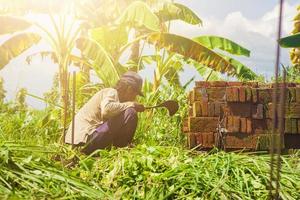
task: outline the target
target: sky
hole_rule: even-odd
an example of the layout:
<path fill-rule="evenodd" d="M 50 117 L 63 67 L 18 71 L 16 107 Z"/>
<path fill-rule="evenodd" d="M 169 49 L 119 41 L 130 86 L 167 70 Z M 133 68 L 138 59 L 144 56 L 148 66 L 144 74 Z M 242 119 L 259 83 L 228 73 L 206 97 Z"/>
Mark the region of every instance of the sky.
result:
<path fill-rule="evenodd" d="M 189 37 L 194 37 L 202 35 L 215 35 L 228 38 L 242 45 L 251 51 L 251 55 L 249 58 L 245 57 L 235 57 L 240 61 L 250 67 L 252 70 L 268 79 L 273 75 L 275 59 L 276 39 L 278 12 L 278 0 L 176 0 L 176 2 L 184 4 L 193 10 L 203 21 L 203 26 L 196 26 L 188 25 L 178 21 L 173 22 L 171 28 L 171 32 L 177 34 Z M 16 93 L 21 87 L 26 87 L 29 93 L 39 96 L 51 88 L 53 76 L 57 70 L 57 66 L 47 59 L 42 60 L 38 58 L 34 59 L 30 66 L 25 63 L 25 57 L 41 49 L 48 48 L 45 42 L 35 46 L 13 61 L 0 71 L 0 77 L 4 77 L 5 87 L 7 91 L 7 100 L 14 99 Z M 292 20 L 296 13 L 296 7 L 300 4 L 299 0 L 286 0 L 284 5 L 283 36 L 287 35 L 291 32 L 293 25 Z M 195 70 L 189 67 L 183 74 L 182 79 L 183 82 L 196 75 L 196 80 L 202 79 Z M 28 97 L 27 101 L 30 106 L 37 108 L 42 108 L 44 103 Z M 281 64 L 290 65 L 289 59 L 288 50 L 282 50 Z M 147 77 L 148 72 L 142 72 L 142 77 Z"/>

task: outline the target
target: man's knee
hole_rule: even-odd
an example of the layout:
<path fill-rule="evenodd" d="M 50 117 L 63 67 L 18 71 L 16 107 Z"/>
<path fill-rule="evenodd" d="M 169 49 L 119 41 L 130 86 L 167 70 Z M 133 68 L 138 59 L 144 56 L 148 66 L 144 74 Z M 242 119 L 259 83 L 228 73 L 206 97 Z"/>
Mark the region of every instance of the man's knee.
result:
<path fill-rule="evenodd" d="M 125 117 L 125 118 L 135 120 L 137 120 L 138 116 L 137 118 L 137 111 L 133 108 L 127 108 L 124 113 Z"/>

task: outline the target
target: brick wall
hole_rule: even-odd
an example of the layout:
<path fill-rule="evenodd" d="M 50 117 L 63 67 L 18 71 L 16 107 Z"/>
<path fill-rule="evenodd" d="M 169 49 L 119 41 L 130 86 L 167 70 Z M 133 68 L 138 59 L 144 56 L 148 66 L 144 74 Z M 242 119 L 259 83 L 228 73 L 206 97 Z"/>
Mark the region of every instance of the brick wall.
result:
<path fill-rule="evenodd" d="M 220 138 L 216 128 L 221 128 L 224 133 L 225 147 L 229 149 L 239 149 L 243 148 L 252 149 L 267 149 L 269 144 L 270 132 L 272 128 L 272 101 L 273 85 L 260 85 L 256 82 L 245 83 L 239 82 L 232 82 L 217 81 L 213 82 L 196 82 L 195 88 L 189 93 L 188 102 L 190 106 L 189 115 L 185 120 L 183 130 L 187 134 L 190 149 L 198 145 L 204 148 L 212 148 Z M 300 86 L 289 82 L 286 92 L 285 121 L 285 134 L 288 136 L 293 135 L 299 138 L 298 143 L 300 147 Z"/>

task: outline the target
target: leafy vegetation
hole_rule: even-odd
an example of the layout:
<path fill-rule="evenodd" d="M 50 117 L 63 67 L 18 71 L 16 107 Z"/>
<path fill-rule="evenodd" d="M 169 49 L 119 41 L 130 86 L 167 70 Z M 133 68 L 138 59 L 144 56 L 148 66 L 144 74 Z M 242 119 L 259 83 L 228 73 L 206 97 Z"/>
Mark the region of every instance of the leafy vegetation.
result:
<path fill-rule="evenodd" d="M 0 199 L 7 199 L 268 199 L 269 162 L 270 158 L 267 154 L 237 152 L 227 153 L 215 149 L 210 152 L 198 152 L 186 149 L 186 140 L 182 131 L 182 123 L 188 111 L 187 96 L 186 91 L 193 78 L 186 83 L 179 82 L 179 74 L 187 64 L 195 68 L 205 80 L 220 80 L 223 73 L 244 81 L 255 80 L 259 78 L 251 69 L 230 56 L 250 56 L 250 51 L 244 47 L 229 39 L 217 36 L 199 36 L 195 38 L 187 38 L 170 32 L 171 21 L 178 20 L 193 25 L 202 26 L 202 21 L 198 15 L 184 5 L 166 0 L 162 1 L 150 0 L 141 1 L 127 0 L 96 0 L 72 1 L 74 10 L 76 21 L 68 25 L 67 17 L 59 14 L 59 9 L 55 10 L 62 1 L 53 1 L 51 6 L 47 4 L 42 4 L 34 1 L 12 1 L 0 10 L 1 13 L 23 15 L 29 12 L 50 13 L 49 17 L 54 33 L 41 25 L 10 16 L 0 16 L 0 34 L 16 33 L 0 46 L 0 69 L 4 68 L 11 60 L 17 57 L 42 39 L 47 39 L 52 49 L 44 49 L 27 57 L 28 64 L 36 55 L 51 57 L 58 67 L 58 71 L 53 80 L 53 87 L 41 97 L 29 94 L 25 88 L 19 89 L 14 102 L 4 102 L 6 92 L 0 78 Z M 62 134 L 66 121 L 70 122 L 68 103 L 70 99 L 69 72 L 70 65 L 78 68 L 76 105 L 78 109 L 94 94 L 102 88 L 112 86 L 125 71 L 133 70 L 138 72 L 148 66 L 154 66 L 153 82 L 145 80 L 143 90 L 145 97 L 138 100 L 145 105 L 155 105 L 167 99 L 175 99 L 179 101 L 180 109 L 171 119 L 165 110 L 154 110 L 139 114 L 139 123 L 134 140 L 135 147 L 131 148 L 100 150 L 89 156 L 83 155 L 80 150 L 61 143 Z M 300 183 L 300 156 L 298 152 L 282 157 L 281 199 L 299 199 Z M 47 106 L 44 110 L 36 110 L 27 106 L 26 99 L 28 95 L 46 102 Z M 100 80 L 96 85 L 89 80 L 91 72 L 95 73 Z M 43 34 L 26 32 L 31 25 L 37 27 Z M 299 81 L 294 68 L 287 68 L 292 78 Z M 149 45 L 152 51 L 145 51 L 145 45 Z M 125 60 L 120 58 L 127 54 L 131 54 Z M 64 1 L 64 6 L 69 5 Z"/>
<path fill-rule="evenodd" d="M 259 155 L 243 153 L 226 153 L 214 151 L 210 153 L 199 153 L 187 150 L 182 145 L 182 137 L 178 118 L 183 110 L 173 119 L 169 119 L 164 111 L 155 111 L 156 118 L 149 119 L 149 113 L 145 113 L 141 118 L 135 141 L 136 147 L 132 148 L 101 150 L 95 154 L 100 157 L 87 157 L 67 147 L 62 146 L 56 142 L 60 136 L 59 123 L 51 112 L 44 111 L 40 112 L 34 111 L 15 111 L 13 104 L 1 106 L 2 111 L 0 117 L 1 132 L 0 153 L 1 168 L 0 173 L 0 198 L 21 198 L 25 199 L 38 198 L 63 198 L 67 199 L 84 198 L 93 199 L 97 198 L 114 199 L 177 199 L 181 198 L 190 199 L 200 198 L 205 199 L 268 199 L 268 183 L 269 159 L 268 155 Z M 295 154 L 283 157 L 281 186 L 282 190 L 281 195 L 283 199 L 299 199 L 300 177 L 299 155 Z M 67 158 L 72 158 L 76 153 L 78 164 L 71 169 L 67 168 Z"/>

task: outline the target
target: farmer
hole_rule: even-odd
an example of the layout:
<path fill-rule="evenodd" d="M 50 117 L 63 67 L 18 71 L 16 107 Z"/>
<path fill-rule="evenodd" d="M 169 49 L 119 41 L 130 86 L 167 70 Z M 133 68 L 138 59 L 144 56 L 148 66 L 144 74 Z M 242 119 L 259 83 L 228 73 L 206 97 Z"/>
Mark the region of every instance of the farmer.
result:
<path fill-rule="evenodd" d="M 143 79 L 135 72 L 126 72 L 120 79 L 114 88 L 106 88 L 101 90 L 92 97 L 79 111 L 75 116 L 74 145 L 79 146 L 84 146 L 82 152 L 86 154 L 90 154 L 98 149 L 108 148 L 112 146 L 119 147 L 125 147 L 131 143 L 137 126 L 138 117 L 137 116 L 137 112 L 143 112 L 145 109 L 143 105 L 135 102 L 137 95 L 143 96 L 141 91 Z M 65 137 L 65 143 L 72 144 L 72 126 L 71 124 Z"/>

